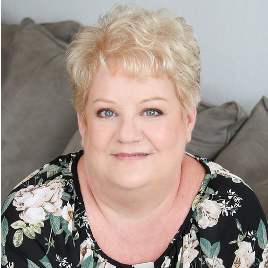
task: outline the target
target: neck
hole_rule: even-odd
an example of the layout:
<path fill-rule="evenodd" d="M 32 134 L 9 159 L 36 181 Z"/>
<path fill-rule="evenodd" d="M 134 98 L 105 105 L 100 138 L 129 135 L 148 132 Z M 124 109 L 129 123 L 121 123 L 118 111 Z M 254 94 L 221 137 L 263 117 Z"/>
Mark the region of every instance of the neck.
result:
<path fill-rule="evenodd" d="M 146 185 L 143 187 L 136 189 L 124 189 L 110 184 L 104 185 L 98 185 L 97 180 L 94 180 L 92 174 L 89 174 L 85 164 L 83 155 L 78 162 L 78 172 L 80 185 L 85 205 L 87 209 L 86 204 L 94 202 L 103 217 L 108 220 L 111 219 L 115 222 L 124 221 L 128 224 L 132 222 L 135 224 L 150 221 L 160 217 L 162 218 L 168 215 L 174 208 L 175 202 L 178 197 L 178 192 L 180 181 L 181 170 L 178 170 L 178 173 L 167 185 L 161 184 L 161 187 L 155 187 L 155 185 Z"/>

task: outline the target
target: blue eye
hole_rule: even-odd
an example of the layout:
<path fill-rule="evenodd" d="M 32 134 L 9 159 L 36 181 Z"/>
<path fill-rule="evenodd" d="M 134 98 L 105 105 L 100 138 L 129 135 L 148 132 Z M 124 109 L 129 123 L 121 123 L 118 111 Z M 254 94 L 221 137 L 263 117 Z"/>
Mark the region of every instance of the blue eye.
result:
<path fill-rule="evenodd" d="M 160 110 L 156 109 L 148 109 L 146 110 L 145 110 L 143 114 L 147 116 L 154 117 L 159 116 L 163 114 Z"/>
<path fill-rule="evenodd" d="M 97 114 L 98 116 L 106 118 L 110 117 L 115 116 L 115 114 L 112 110 L 108 109 L 103 109 L 97 112 Z"/>

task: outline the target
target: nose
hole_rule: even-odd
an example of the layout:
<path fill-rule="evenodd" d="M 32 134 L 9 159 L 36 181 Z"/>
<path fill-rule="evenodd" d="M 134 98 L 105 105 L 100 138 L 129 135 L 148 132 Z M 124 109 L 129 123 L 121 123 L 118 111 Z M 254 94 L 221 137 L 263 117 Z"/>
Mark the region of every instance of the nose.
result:
<path fill-rule="evenodd" d="M 121 118 L 117 131 L 117 137 L 119 142 L 122 143 L 129 143 L 142 141 L 144 137 L 143 133 L 137 121 L 139 121 L 135 118 L 131 118 L 127 117 L 129 118 Z"/>

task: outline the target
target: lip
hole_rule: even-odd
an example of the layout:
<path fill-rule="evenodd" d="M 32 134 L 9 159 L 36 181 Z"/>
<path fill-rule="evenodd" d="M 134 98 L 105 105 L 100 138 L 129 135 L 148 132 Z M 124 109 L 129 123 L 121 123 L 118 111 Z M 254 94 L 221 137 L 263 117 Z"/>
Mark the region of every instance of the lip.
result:
<path fill-rule="evenodd" d="M 125 162 L 134 162 L 143 160 L 149 156 L 150 154 L 142 152 L 127 153 L 121 152 L 119 153 L 113 154 L 117 160 Z"/>

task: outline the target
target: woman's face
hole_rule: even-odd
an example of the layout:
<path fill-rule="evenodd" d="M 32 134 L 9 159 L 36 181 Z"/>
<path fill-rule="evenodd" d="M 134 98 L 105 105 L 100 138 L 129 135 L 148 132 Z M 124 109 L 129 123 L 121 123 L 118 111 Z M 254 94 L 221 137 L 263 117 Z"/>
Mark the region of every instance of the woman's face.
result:
<path fill-rule="evenodd" d="M 98 71 L 89 92 L 85 120 L 84 124 L 78 115 L 80 133 L 81 133 L 84 150 L 85 163 L 90 180 L 100 187 L 111 186 L 131 190 L 138 189 L 144 187 L 163 187 L 163 182 L 170 184 L 179 174 L 186 143 L 190 141 L 192 130 L 195 122 L 196 112 L 195 108 L 188 114 L 187 119 L 183 120 L 182 109 L 172 82 L 165 78 L 150 76 L 144 80 L 134 79 L 120 67 L 112 74 L 108 74 L 102 67 Z"/>

